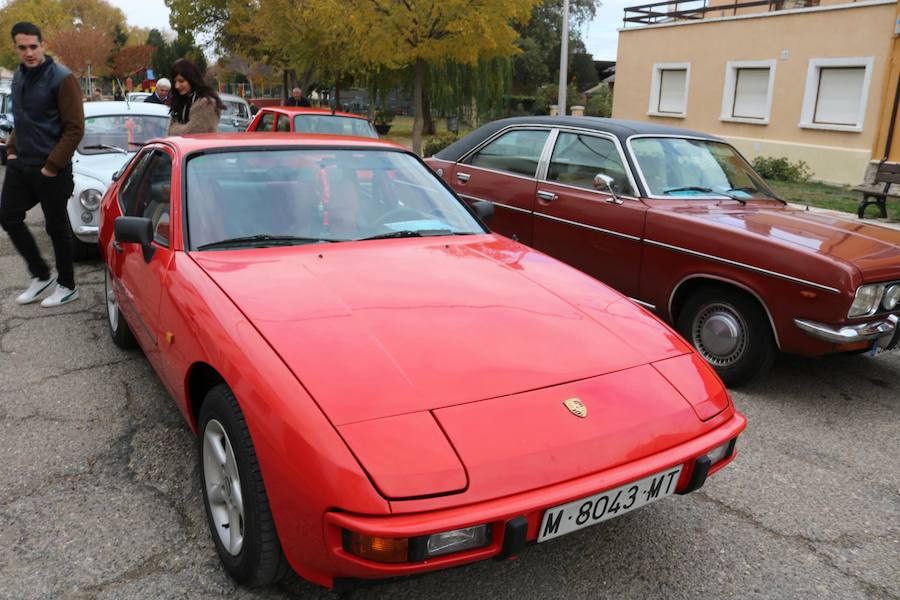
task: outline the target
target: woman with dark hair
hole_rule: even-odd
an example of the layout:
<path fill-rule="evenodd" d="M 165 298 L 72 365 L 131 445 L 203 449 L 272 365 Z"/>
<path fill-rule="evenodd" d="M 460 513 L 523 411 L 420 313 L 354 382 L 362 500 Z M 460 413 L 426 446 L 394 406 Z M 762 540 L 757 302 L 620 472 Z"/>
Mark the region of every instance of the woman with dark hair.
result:
<path fill-rule="evenodd" d="M 218 95 L 204 80 L 197 66 L 182 57 L 176 61 L 172 67 L 172 78 L 174 90 L 170 113 L 171 117 L 167 135 L 181 135 L 193 133 L 216 133 L 220 116 L 225 107 Z"/>

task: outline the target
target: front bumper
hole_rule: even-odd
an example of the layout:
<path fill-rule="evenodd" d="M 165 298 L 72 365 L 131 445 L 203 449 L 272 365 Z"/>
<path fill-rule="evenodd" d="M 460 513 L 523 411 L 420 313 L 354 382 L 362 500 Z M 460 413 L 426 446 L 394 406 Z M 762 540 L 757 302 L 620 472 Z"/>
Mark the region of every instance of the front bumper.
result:
<path fill-rule="evenodd" d="M 878 345 L 885 349 L 889 349 L 897 344 L 896 335 L 900 318 L 896 315 L 888 315 L 887 317 L 874 321 L 853 325 L 844 325 L 837 327 L 803 319 L 794 319 L 794 323 L 800 330 L 817 339 L 836 344 L 850 344 L 873 341 L 877 341 Z"/>
<path fill-rule="evenodd" d="M 469 505 L 438 510 L 388 516 L 359 515 L 342 512 L 325 513 L 326 544 L 334 565 L 333 578 L 366 579 L 403 576 L 446 568 L 489 558 L 507 558 L 517 553 L 526 543 L 536 541 L 544 510 L 628 483 L 679 464 L 685 464 L 675 493 L 686 493 L 700 486 L 694 472 L 708 468 L 702 475 L 711 475 L 730 463 L 737 452 L 710 467 L 701 465 L 698 459 L 714 448 L 738 436 L 746 425 L 746 419 L 736 412 L 711 432 L 662 452 L 591 475 L 532 491 Z M 399 538 L 409 538 L 474 526 L 488 523 L 492 531 L 490 543 L 485 547 L 429 559 L 425 561 L 394 564 L 374 562 L 351 554 L 344 549 L 343 529 L 373 536 Z"/>

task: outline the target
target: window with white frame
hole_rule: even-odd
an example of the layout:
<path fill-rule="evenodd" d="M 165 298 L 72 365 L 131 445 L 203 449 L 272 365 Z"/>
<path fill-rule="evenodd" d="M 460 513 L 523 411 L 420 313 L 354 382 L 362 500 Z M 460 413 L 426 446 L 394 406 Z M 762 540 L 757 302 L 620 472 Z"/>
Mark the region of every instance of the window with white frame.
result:
<path fill-rule="evenodd" d="M 800 127 L 844 131 L 862 132 L 863 127 L 874 60 L 871 56 L 861 58 L 811 59 L 809 65 Z"/>
<path fill-rule="evenodd" d="M 727 63 L 721 116 L 721 120 L 760 124 L 767 124 L 770 118 L 775 70 L 775 60 L 765 61 L 736 61 Z"/>
<path fill-rule="evenodd" d="M 659 63 L 654 65 L 651 86 L 649 109 L 648 114 L 656 116 L 675 117 L 685 117 L 687 110 L 687 103 L 690 75 L 690 63 Z"/>

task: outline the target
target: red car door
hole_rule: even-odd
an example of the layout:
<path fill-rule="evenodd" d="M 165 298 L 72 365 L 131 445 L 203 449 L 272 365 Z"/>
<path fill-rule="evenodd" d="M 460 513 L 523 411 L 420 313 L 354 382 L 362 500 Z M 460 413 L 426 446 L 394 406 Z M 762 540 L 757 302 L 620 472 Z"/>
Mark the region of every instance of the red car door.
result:
<path fill-rule="evenodd" d="M 154 233 L 152 252 L 146 254 L 138 243 L 115 243 L 113 260 L 116 266 L 113 270 L 117 283 L 128 306 L 122 306 L 130 318 L 135 335 L 141 338 L 148 358 L 160 372 L 164 371 L 159 363 L 159 346 L 166 335 L 159 328 L 159 309 L 162 290 L 172 255 L 170 240 L 172 165 L 173 158 L 167 150 L 157 146 L 146 160 L 146 164 L 134 169 L 122 189 L 123 210 L 126 216 L 145 217 L 151 220 Z"/>
<path fill-rule="evenodd" d="M 533 246 L 604 282 L 631 297 L 640 298 L 639 281 L 642 253 L 642 240 L 647 206 L 636 197 L 634 183 L 615 138 L 601 134 L 562 130 L 557 135 L 546 173 L 537 183 L 534 215 Z M 612 178 L 616 196 L 594 187 L 594 179 L 600 173 Z"/>
<path fill-rule="evenodd" d="M 532 128 L 507 131 L 493 138 L 461 161 L 457 166 L 450 182 L 453 188 L 468 202 L 483 200 L 495 204 L 495 213 L 490 225 L 493 231 L 530 245 L 532 240 L 533 215 L 537 169 L 550 133 L 548 129 Z"/>

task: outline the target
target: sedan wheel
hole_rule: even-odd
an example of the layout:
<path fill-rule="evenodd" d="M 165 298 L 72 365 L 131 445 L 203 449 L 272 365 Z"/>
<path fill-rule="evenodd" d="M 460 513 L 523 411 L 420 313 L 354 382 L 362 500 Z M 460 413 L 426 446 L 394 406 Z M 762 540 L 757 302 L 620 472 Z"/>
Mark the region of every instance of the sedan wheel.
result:
<path fill-rule="evenodd" d="M 259 466 L 250 434 L 236 398 L 228 387 L 223 384 L 212 388 L 201 405 L 199 419 L 199 459 L 202 477 L 202 489 L 208 522 L 219 557 L 228 574 L 239 583 L 251 586 L 269 585 L 284 576 L 288 567 L 277 536 Z"/>
<path fill-rule="evenodd" d="M 720 286 L 709 286 L 698 290 L 689 297 L 679 315 L 677 323 L 679 333 L 689 341 L 703 358 L 714 368 L 725 383 L 733 387 L 747 382 L 768 370 L 774 361 L 777 349 L 767 316 L 756 301 L 740 291 Z"/>
<path fill-rule="evenodd" d="M 127 323 L 122 316 L 120 312 L 113 288 L 110 271 L 107 267 L 105 270 L 105 294 L 108 322 L 111 337 L 116 346 L 125 349 L 133 348 L 136 344 L 135 339 Z"/>

